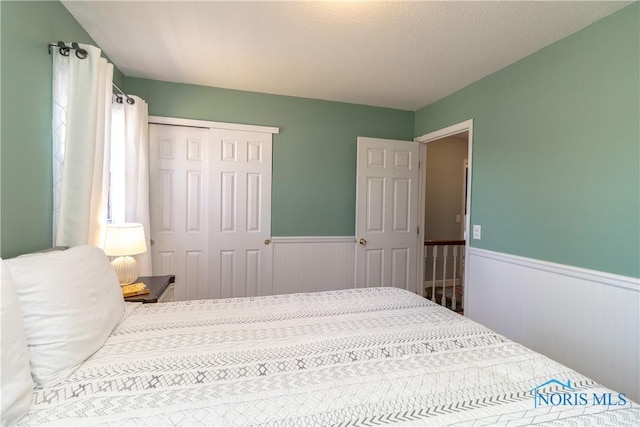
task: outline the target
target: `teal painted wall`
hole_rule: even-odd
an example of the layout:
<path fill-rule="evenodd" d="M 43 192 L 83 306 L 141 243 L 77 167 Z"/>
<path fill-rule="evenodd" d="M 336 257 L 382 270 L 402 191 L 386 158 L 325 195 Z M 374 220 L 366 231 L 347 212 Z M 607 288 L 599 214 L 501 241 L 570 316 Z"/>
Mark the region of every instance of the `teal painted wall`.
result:
<path fill-rule="evenodd" d="M 47 43 L 60 40 L 96 44 L 61 3 L 49 1 L 28 2 L 22 1 L 0 1 L 0 49 L 1 53 L 0 138 L 1 143 L 0 174 L 0 256 L 7 257 L 51 246 L 52 220 L 51 112 L 52 72 L 51 57 L 47 51 Z M 124 76 L 118 69 L 114 69 L 114 80 L 124 85 Z"/>
<path fill-rule="evenodd" d="M 413 136 L 413 112 L 343 103 L 156 81 L 126 77 L 126 91 L 144 98 L 149 103 L 149 113 L 153 115 L 280 127 L 280 133 L 274 136 L 272 200 L 272 235 L 279 236 L 354 236 L 355 230 L 356 137 L 361 136 L 410 140 Z"/>
<path fill-rule="evenodd" d="M 469 119 L 474 118 L 472 212 L 472 224 L 482 224 L 482 241 L 471 241 L 472 246 L 570 265 L 640 278 L 640 4 L 636 3 L 500 71 L 416 112 L 414 135 L 418 136 Z"/>
<path fill-rule="evenodd" d="M 471 242 L 477 247 L 636 277 L 640 277 L 640 146 L 639 27 L 640 5 L 634 4 L 416 113 L 349 104 L 127 78 L 116 69 L 116 82 L 149 101 L 151 114 L 208 120 L 278 126 L 282 132 L 274 138 L 273 234 L 277 236 L 300 235 L 354 235 L 355 165 L 356 136 L 408 139 L 471 118 L 475 119 L 472 222 L 483 225 L 483 240 Z M 95 44 L 59 2 L 0 2 L 1 65 L 0 253 L 4 258 L 51 245 L 51 106 L 51 60 L 45 47 L 48 42 L 61 39 Z"/>

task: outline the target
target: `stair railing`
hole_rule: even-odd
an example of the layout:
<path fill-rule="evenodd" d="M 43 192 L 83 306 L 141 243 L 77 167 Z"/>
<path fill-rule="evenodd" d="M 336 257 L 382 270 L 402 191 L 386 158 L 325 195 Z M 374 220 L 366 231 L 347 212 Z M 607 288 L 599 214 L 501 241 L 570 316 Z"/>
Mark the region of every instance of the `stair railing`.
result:
<path fill-rule="evenodd" d="M 430 297 L 431 301 L 438 303 L 443 306 L 447 307 L 447 289 L 451 289 L 450 296 L 451 303 L 449 308 L 455 311 L 459 311 L 457 297 L 459 293 L 460 297 L 460 307 L 463 307 L 464 289 L 464 284 L 465 240 L 428 240 L 424 242 L 425 247 L 424 256 L 424 266 L 425 276 L 424 280 L 426 295 L 431 287 Z M 437 294 L 436 285 L 438 281 L 440 284 L 441 297 L 439 303 L 437 300 Z M 447 277 L 452 277 L 451 281 L 447 281 Z M 436 279 L 439 271 L 440 280 Z M 430 275 L 431 281 L 426 280 Z M 451 248 L 451 257 L 448 256 Z M 431 269 L 427 268 L 431 263 Z"/>

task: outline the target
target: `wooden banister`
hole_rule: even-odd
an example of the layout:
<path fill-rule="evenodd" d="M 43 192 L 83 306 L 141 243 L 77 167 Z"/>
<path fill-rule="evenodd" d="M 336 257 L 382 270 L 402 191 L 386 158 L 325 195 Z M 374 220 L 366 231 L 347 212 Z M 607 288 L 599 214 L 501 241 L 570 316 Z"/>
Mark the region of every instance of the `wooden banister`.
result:
<path fill-rule="evenodd" d="M 425 240 L 424 245 L 427 246 L 441 246 L 445 245 L 458 246 L 465 245 L 467 241 L 463 240 Z"/>

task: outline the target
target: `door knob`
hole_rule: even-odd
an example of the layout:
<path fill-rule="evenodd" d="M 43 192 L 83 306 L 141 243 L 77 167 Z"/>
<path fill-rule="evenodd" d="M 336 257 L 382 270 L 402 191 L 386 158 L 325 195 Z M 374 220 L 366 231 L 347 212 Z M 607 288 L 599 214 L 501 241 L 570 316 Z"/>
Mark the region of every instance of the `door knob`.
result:
<path fill-rule="evenodd" d="M 155 245 L 155 242 L 152 238 L 150 241 L 150 245 L 152 246 Z"/>
<path fill-rule="evenodd" d="M 365 238 L 361 238 L 359 241 L 359 244 L 364 246 L 365 244 L 366 246 L 367 240 Z"/>
<path fill-rule="evenodd" d="M 270 239 L 265 239 L 264 242 L 265 245 L 269 245 L 271 243 Z"/>

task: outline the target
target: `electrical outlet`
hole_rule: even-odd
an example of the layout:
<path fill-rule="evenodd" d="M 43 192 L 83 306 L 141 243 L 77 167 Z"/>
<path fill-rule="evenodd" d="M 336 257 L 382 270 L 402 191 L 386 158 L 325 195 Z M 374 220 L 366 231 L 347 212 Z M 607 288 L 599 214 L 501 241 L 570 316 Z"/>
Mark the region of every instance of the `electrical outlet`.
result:
<path fill-rule="evenodd" d="M 481 238 L 481 225 L 473 225 L 473 239 L 478 240 L 482 239 Z"/>

